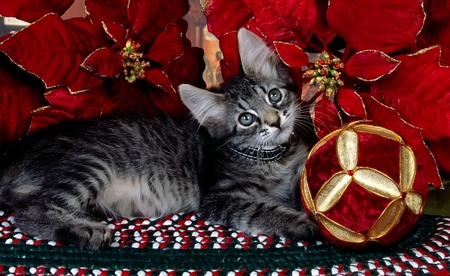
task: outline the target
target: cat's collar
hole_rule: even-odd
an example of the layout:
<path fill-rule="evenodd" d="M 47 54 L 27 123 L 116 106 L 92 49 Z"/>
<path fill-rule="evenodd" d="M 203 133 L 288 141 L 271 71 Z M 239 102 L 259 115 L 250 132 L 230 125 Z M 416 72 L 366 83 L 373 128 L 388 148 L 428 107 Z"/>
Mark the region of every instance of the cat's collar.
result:
<path fill-rule="evenodd" d="M 259 163 L 267 163 L 279 160 L 285 152 L 286 152 L 290 149 L 293 133 L 288 142 L 279 145 L 275 147 L 270 149 L 266 149 L 253 147 L 249 147 L 239 148 L 234 146 L 227 143 L 226 145 L 231 152 L 245 158 L 253 160 Z"/>

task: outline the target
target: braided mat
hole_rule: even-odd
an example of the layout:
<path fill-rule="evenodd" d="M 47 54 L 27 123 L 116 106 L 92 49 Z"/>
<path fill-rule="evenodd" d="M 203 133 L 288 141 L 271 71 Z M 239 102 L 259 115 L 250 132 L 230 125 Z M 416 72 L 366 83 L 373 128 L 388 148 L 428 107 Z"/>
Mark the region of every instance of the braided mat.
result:
<path fill-rule="evenodd" d="M 396 244 L 388 247 L 379 247 L 356 251 L 340 248 L 325 241 L 304 242 L 269 236 L 250 235 L 201 220 L 194 214 L 179 214 L 159 219 L 136 219 L 108 220 L 108 227 L 112 229 L 114 238 L 111 248 L 94 252 L 85 250 L 72 246 L 64 246 L 58 243 L 27 236 L 14 226 L 14 214 L 7 211 L 0 211 L 0 275 L 40 275 L 44 274 L 61 275 L 229 275 L 345 275 L 353 274 L 372 275 L 400 274 L 404 275 L 433 274 L 447 275 L 450 270 L 450 218 L 423 216 L 412 231 Z"/>

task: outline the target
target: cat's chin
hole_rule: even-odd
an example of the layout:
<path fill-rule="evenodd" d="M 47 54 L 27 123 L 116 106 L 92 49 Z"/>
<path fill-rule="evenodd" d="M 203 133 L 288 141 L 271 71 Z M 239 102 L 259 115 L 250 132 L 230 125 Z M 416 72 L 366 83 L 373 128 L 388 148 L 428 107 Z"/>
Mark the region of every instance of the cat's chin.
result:
<path fill-rule="evenodd" d="M 291 139 L 291 135 L 293 134 L 293 127 L 286 127 L 274 133 L 273 138 L 268 144 L 271 144 L 266 148 L 271 148 L 276 147 L 282 144 L 289 143 Z"/>

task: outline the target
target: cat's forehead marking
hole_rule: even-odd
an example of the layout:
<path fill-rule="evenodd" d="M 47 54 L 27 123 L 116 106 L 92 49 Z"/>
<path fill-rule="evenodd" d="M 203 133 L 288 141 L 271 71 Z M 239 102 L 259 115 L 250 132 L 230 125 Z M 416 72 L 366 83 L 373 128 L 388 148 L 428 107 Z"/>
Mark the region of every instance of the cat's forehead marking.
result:
<path fill-rule="evenodd" d="M 254 91 L 259 95 L 261 96 L 265 94 L 266 92 L 267 91 L 265 86 L 254 85 L 251 87 L 253 91 Z"/>
<path fill-rule="evenodd" d="M 239 109 L 243 110 L 247 110 L 252 108 L 252 107 L 251 103 L 247 100 L 245 98 L 241 97 L 237 105 Z"/>

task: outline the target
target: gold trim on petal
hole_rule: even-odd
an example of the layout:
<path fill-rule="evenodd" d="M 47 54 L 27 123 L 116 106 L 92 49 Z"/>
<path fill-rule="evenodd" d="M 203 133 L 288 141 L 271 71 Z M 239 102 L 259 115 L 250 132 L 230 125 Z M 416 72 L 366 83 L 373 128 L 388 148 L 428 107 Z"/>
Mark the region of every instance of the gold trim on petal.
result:
<path fill-rule="evenodd" d="M 110 76 L 104 75 L 102 75 L 96 72 L 89 67 L 85 65 L 85 62 L 94 54 L 99 51 L 106 50 L 109 48 L 105 47 L 101 47 L 96 49 L 87 56 L 83 61 L 80 66 L 84 69 L 97 76 L 105 78 Z M 114 76 L 115 77 L 119 77 L 120 75 L 120 73 Z"/>
<path fill-rule="evenodd" d="M 290 45 L 295 47 L 300 50 L 303 51 L 303 49 L 296 45 L 291 43 L 280 41 L 273 41 L 273 44 L 275 48 L 277 55 L 280 59 L 286 66 L 291 67 L 288 62 L 285 61 L 279 53 L 279 51 L 277 45 L 278 44 Z"/>
<path fill-rule="evenodd" d="M 369 191 L 375 194 L 388 199 L 393 199 L 401 196 L 401 193 L 397 185 L 391 178 L 379 171 L 375 170 L 371 168 L 358 168 L 355 172 L 353 176 L 354 181 L 359 185 Z"/>
<path fill-rule="evenodd" d="M 358 134 L 352 130 L 348 130 L 346 129 L 338 136 L 336 146 L 336 151 L 338 160 L 342 168 L 346 170 L 355 170 L 358 160 L 358 149 L 359 151 L 358 143 L 359 141 Z"/>
<path fill-rule="evenodd" d="M 118 43 L 117 39 L 110 33 L 108 27 L 104 21 L 101 21 L 101 22 L 103 29 L 105 32 L 109 37 L 110 38 L 116 43 Z"/>
<path fill-rule="evenodd" d="M 351 176 L 344 172 L 339 172 L 330 178 L 321 188 L 316 196 L 315 201 L 315 205 L 318 212 L 326 212 L 332 208 L 340 199 L 352 181 L 352 176 Z"/>
<path fill-rule="evenodd" d="M 367 113 L 367 109 L 365 105 L 364 101 L 360 94 L 355 91 L 357 90 L 352 90 L 355 92 L 354 94 L 358 99 L 359 97 L 360 103 L 363 107 L 364 113 L 364 118 L 366 119 L 361 120 L 359 120 L 353 123 L 360 123 L 358 122 L 366 123 L 370 121 L 368 119 L 367 121 L 368 116 Z M 343 112 L 348 116 L 352 117 L 356 117 L 356 115 L 351 114 L 346 111 L 347 110 L 342 109 Z"/>
<path fill-rule="evenodd" d="M 170 93 L 177 93 L 178 91 L 178 90 L 174 88 L 172 83 L 169 80 L 170 88 L 172 88 L 172 92 L 171 90 L 170 92 L 165 89 L 166 88 L 159 84 L 155 84 L 151 83 L 157 87 L 161 88 L 161 89 Z M 161 71 L 165 76 L 168 80 L 169 78 L 169 76 L 165 72 L 161 70 Z"/>
<path fill-rule="evenodd" d="M 10 57 L 8 53 L 0 49 L 0 53 L 4 53 L 9 60 L 18 67 L 22 70 L 34 76 L 40 80 L 44 85 L 46 89 L 51 89 L 56 87 L 58 86 L 49 86 L 46 81 L 39 76 L 37 74 L 26 69 L 22 65 L 17 62 L 11 57 Z M 26 26 L 25 26 L 20 30 L 16 32 L 15 32 L 10 36 L 2 41 L 0 41 L 0 45 L 12 39 L 18 34 L 23 31 L 29 28 L 33 25 L 36 24 L 41 21 L 45 18 L 49 16 L 55 15 L 60 16 L 55 13 L 48 13 L 39 19 L 34 22 L 32 22 Z"/>
<path fill-rule="evenodd" d="M 421 194 L 415 191 L 412 191 L 408 193 L 405 198 L 405 202 L 407 206 L 414 214 L 419 215 L 423 212 L 424 203 L 425 201 Z"/>
<path fill-rule="evenodd" d="M 62 84 L 59 84 L 51 86 L 42 78 L 36 73 L 30 71 L 14 60 L 4 51 L 0 49 L 0 52 L 4 53 L 11 62 L 21 69 L 34 76 L 40 80 L 44 85 L 46 89 L 52 89 L 60 87 L 63 87 L 67 89 L 71 95 L 75 95 L 83 93 L 89 91 L 90 89 L 79 90 L 77 91 L 72 91 L 71 88 Z M 0 45 L 11 39 L 16 35 L 24 30 L 41 21 L 45 18 L 49 16 L 58 16 L 59 18 L 59 15 L 53 12 L 51 12 L 46 14 L 39 19 L 22 28 L 22 29 L 16 32 L 4 40 L 0 42 Z"/>
<path fill-rule="evenodd" d="M 367 49 L 369 50 L 363 50 L 356 53 L 357 54 L 359 54 L 365 52 L 371 52 L 380 53 L 383 57 L 391 62 L 396 63 L 396 64 L 393 69 L 392 68 L 389 72 L 375 78 L 371 79 L 366 79 L 359 77 L 356 78 L 367 82 L 373 82 L 378 80 L 387 75 L 389 75 L 396 70 L 399 65 L 400 65 L 401 61 L 395 59 L 391 57 L 382 51 L 377 50 L 373 50 Z"/>
<path fill-rule="evenodd" d="M 400 187 L 402 192 L 407 192 L 411 190 L 413 186 L 417 168 L 416 160 L 413 150 L 407 146 L 401 146 L 400 153 Z"/>
<path fill-rule="evenodd" d="M 405 203 L 402 198 L 398 198 L 398 199 L 391 202 L 386 208 L 372 227 L 367 234 L 370 240 L 374 240 L 382 237 L 391 231 L 398 223 L 405 209 Z"/>
<path fill-rule="evenodd" d="M 26 134 L 29 135 L 30 133 L 30 131 L 34 122 L 33 117 L 36 113 L 42 111 L 46 109 L 51 108 L 51 105 L 46 105 L 48 106 L 42 106 L 36 109 L 31 111 L 31 113 L 32 117 L 30 122 L 28 126 L 28 128 Z"/>
<path fill-rule="evenodd" d="M 36 113 L 52 107 L 52 105 L 45 105 L 47 106 L 42 106 L 38 108 L 31 111 L 31 113 L 32 115 L 36 114 Z"/>
<path fill-rule="evenodd" d="M 318 221 L 325 227 L 327 231 L 331 233 L 332 235 L 340 240 L 347 242 L 356 243 L 362 243 L 366 240 L 365 236 L 359 233 L 353 231 L 331 220 L 325 216 L 319 213 L 318 212 L 317 217 Z"/>

